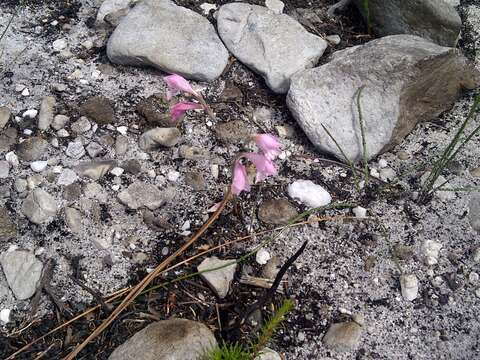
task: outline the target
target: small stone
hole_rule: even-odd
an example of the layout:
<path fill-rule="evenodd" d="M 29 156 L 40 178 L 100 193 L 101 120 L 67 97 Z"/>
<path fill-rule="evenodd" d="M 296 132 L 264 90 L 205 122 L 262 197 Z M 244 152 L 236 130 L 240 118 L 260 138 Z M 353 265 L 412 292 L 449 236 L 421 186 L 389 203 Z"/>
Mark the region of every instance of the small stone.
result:
<path fill-rule="evenodd" d="M 33 252 L 18 250 L 4 252 L 0 257 L 0 262 L 8 284 L 15 296 L 19 300 L 24 300 L 28 299 L 34 295 L 36 291 L 38 282 L 40 279 L 42 273 L 43 265 L 41 261 L 36 258 Z"/>
<path fill-rule="evenodd" d="M 122 135 L 127 135 L 128 131 L 128 127 L 126 126 L 120 126 L 116 128 L 118 132 Z"/>
<path fill-rule="evenodd" d="M 17 178 L 15 181 L 14 185 L 15 189 L 18 193 L 22 193 L 26 191 L 27 189 L 27 182 L 25 179 Z"/>
<path fill-rule="evenodd" d="M 175 146 L 181 139 L 181 135 L 180 131 L 176 128 L 154 128 L 142 134 L 139 140 L 139 145 L 141 149 L 147 151 L 156 149 L 160 147 L 160 146 L 169 147 Z"/>
<path fill-rule="evenodd" d="M 174 170 L 170 170 L 167 174 L 166 176 L 167 180 L 172 181 L 170 182 L 175 182 L 179 179 L 180 175 L 180 173 L 179 172 Z"/>
<path fill-rule="evenodd" d="M 48 148 L 48 142 L 40 137 L 32 137 L 20 143 L 17 147 L 17 154 L 20 159 L 24 161 L 32 161 L 39 160 L 46 152 Z"/>
<path fill-rule="evenodd" d="M 11 217 L 9 216 L 8 212 L 4 207 L 0 207 L 0 243 L 3 243 L 7 241 L 16 237 L 17 233 L 17 228 Z"/>
<path fill-rule="evenodd" d="M 25 87 L 22 92 L 21 91 L 22 96 L 26 97 L 30 95 L 30 93 L 29 89 Z"/>
<path fill-rule="evenodd" d="M 35 161 L 31 163 L 30 162 L 30 166 L 33 172 L 40 172 L 44 171 L 47 167 L 48 165 L 48 161 Z"/>
<path fill-rule="evenodd" d="M 209 328 L 202 323 L 184 319 L 177 319 L 173 318 L 156 322 L 150 324 L 135 334 L 125 342 L 114 350 L 114 351 L 107 360 L 127 360 L 131 359 L 148 360 L 197 360 L 201 358 L 201 354 L 207 353 L 218 345 L 217 344 L 215 337 Z"/>
<path fill-rule="evenodd" d="M 80 113 L 100 125 L 105 125 L 114 123 L 115 119 L 115 115 L 113 107 L 111 101 L 105 97 L 101 96 L 96 96 L 90 98 L 83 103 L 80 107 Z"/>
<path fill-rule="evenodd" d="M 91 158 L 95 158 L 102 154 L 104 150 L 104 149 L 101 145 L 96 142 L 91 141 L 86 147 L 86 150 L 88 154 Z"/>
<path fill-rule="evenodd" d="M 120 167 L 116 167 L 114 168 L 109 172 L 113 175 L 119 177 L 124 173 L 124 169 Z"/>
<path fill-rule="evenodd" d="M 4 324 L 6 324 L 10 322 L 10 316 L 11 310 L 9 309 L 2 309 L 0 312 L 0 322 Z"/>
<path fill-rule="evenodd" d="M 70 169 L 63 169 L 60 174 L 57 180 L 57 184 L 61 186 L 67 186 L 73 184 L 78 178 L 76 172 Z"/>
<path fill-rule="evenodd" d="M 279 0 L 265 0 L 265 6 L 273 12 L 273 13 L 278 14 L 282 14 L 283 12 L 284 6 L 285 6 L 283 2 Z"/>
<path fill-rule="evenodd" d="M 321 186 L 316 184 L 309 180 L 297 180 L 288 186 L 288 193 L 290 197 L 299 201 L 311 208 L 321 207 L 330 204 L 332 199 L 330 194 Z"/>
<path fill-rule="evenodd" d="M 67 40 L 64 38 L 63 38 L 55 40 L 52 44 L 52 48 L 53 46 L 54 51 L 59 52 L 67 47 Z"/>
<path fill-rule="evenodd" d="M 68 131 L 64 129 L 61 129 L 57 131 L 57 136 L 60 138 L 65 138 L 70 136 L 69 132 Z"/>
<path fill-rule="evenodd" d="M 82 232 L 82 216 L 80 211 L 74 208 L 68 207 L 66 208 L 65 209 L 65 220 L 67 225 L 72 232 L 72 233 L 79 234 Z"/>
<path fill-rule="evenodd" d="M 127 152 L 129 144 L 128 139 L 127 137 L 120 135 L 121 136 L 117 136 L 115 142 L 115 151 L 118 156 L 123 155 Z"/>
<path fill-rule="evenodd" d="M 233 260 L 221 260 L 214 256 L 209 258 L 204 259 L 197 268 L 200 273 L 201 271 L 200 277 L 201 276 L 218 296 L 221 299 L 227 296 L 229 290 L 230 284 L 233 280 L 237 265 Z M 207 270 L 219 268 L 219 267 L 223 267 L 217 270 L 209 271 L 205 271 Z"/>
<path fill-rule="evenodd" d="M 39 188 L 35 188 L 27 197 L 23 202 L 22 207 L 22 212 L 32 223 L 39 224 L 50 223 L 53 219 L 56 214 L 58 207 L 56 200 L 50 195 L 45 191 Z"/>
<path fill-rule="evenodd" d="M 67 86 L 64 84 L 54 84 L 53 86 L 52 84 L 52 89 L 58 92 L 63 92 L 67 90 Z"/>
<path fill-rule="evenodd" d="M 13 127 L 9 127 L 4 129 L 4 130 L 0 132 L 0 152 L 5 152 L 10 150 L 13 145 L 17 143 L 17 130 Z"/>
<path fill-rule="evenodd" d="M 404 151 L 399 151 L 397 154 L 397 156 L 400 160 L 405 161 L 409 159 L 410 157 L 408 153 Z"/>
<path fill-rule="evenodd" d="M 16 84 L 15 87 L 15 91 L 19 93 L 21 93 L 26 87 L 25 85 L 21 84 Z"/>
<path fill-rule="evenodd" d="M 26 110 L 22 115 L 22 118 L 26 118 L 33 119 L 38 115 L 38 111 L 34 109 L 28 109 L 30 110 Z"/>
<path fill-rule="evenodd" d="M 395 171 L 391 168 L 387 168 L 389 167 L 380 169 L 379 174 L 379 176 L 381 180 L 389 182 L 394 180 L 396 176 L 396 175 Z"/>
<path fill-rule="evenodd" d="M 218 9 L 217 8 L 216 4 L 204 3 L 200 5 L 200 7 L 202 10 L 204 15 L 208 15 L 210 12 L 210 11 Z"/>
<path fill-rule="evenodd" d="M 10 171 L 10 164 L 9 162 L 5 160 L 1 160 L 0 163 L 0 179 L 3 179 L 8 178 Z"/>
<path fill-rule="evenodd" d="M 118 198 L 120 202 L 132 209 L 137 209 L 142 207 L 146 207 L 151 210 L 155 210 L 164 204 L 166 200 L 164 196 L 160 190 L 155 186 L 144 182 L 136 181 L 130 185 L 127 189 L 123 191 L 118 194 Z"/>
<path fill-rule="evenodd" d="M 474 249 L 472 253 L 472 260 L 477 263 L 479 263 L 480 261 L 480 247 L 478 247 Z"/>
<path fill-rule="evenodd" d="M 52 123 L 54 118 L 54 114 L 56 102 L 55 98 L 51 96 L 46 96 L 42 101 L 40 107 L 40 111 L 38 121 L 38 128 L 44 131 L 48 129 Z"/>
<path fill-rule="evenodd" d="M 78 159 L 82 158 L 85 154 L 85 149 L 81 141 L 80 140 L 76 140 L 72 142 L 69 142 L 66 151 L 65 150 L 66 155 L 74 159 Z"/>
<path fill-rule="evenodd" d="M 401 292 L 404 299 L 408 301 L 412 301 L 417 298 L 419 289 L 418 280 L 416 276 L 414 275 L 401 275 L 400 278 Z"/>
<path fill-rule="evenodd" d="M 479 274 L 473 271 L 471 273 L 470 271 L 469 278 L 469 282 L 472 284 L 477 284 L 479 282 L 480 276 Z"/>
<path fill-rule="evenodd" d="M 469 210 L 468 217 L 470 224 L 473 229 L 479 233 L 480 233 L 480 195 L 478 194 L 474 194 L 471 198 L 469 204 Z"/>
<path fill-rule="evenodd" d="M 9 108 L 5 107 L 0 107 L 0 130 L 4 128 L 10 119 L 11 117 L 11 112 Z"/>
<path fill-rule="evenodd" d="M 205 160 L 209 158 L 210 154 L 208 149 L 200 148 L 200 147 L 181 145 L 179 151 L 179 156 L 182 158 L 189 160 Z"/>
<path fill-rule="evenodd" d="M 19 165 L 19 160 L 15 152 L 12 151 L 5 154 L 5 160 L 9 162 L 8 163 L 14 167 L 20 166 Z"/>
<path fill-rule="evenodd" d="M 138 160 L 134 159 L 130 159 L 122 163 L 122 168 L 124 168 L 126 172 L 132 174 L 132 175 L 136 175 L 140 173 L 142 170 L 142 166 L 140 162 Z"/>
<path fill-rule="evenodd" d="M 199 191 L 206 190 L 207 186 L 207 184 L 204 177 L 203 177 L 202 173 L 198 172 L 187 172 L 185 175 L 185 183 L 190 186 L 196 191 Z"/>
<path fill-rule="evenodd" d="M 334 45 L 339 45 L 341 42 L 341 37 L 338 35 L 330 35 L 325 37 L 325 39 L 330 43 Z"/>
<path fill-rule="evenodd" d="M 71 129 L 74 133 L 79 134 L 83 134 L 89 131 L 92 127 L 88 119 L 84 116 L 83 115 L 80 119 L 71 124 Z"/>
<path fill-rule="evenodd" d="M 94 180 L 98 180 L 108 173 L 112 168 L 116 166 L 116 162 L 111 160 L 103 160 L 99 161 L 93 161 L 83 162 L 76 166 L 74 169 L 79 176 L 87 177 Z"/>
<path fill-rule="evenodd" d="M 53 120 L 52 124 L 51 125 L 53 129 L 58 130 L 63 129 L 68 122 L 69 121 L 69 117 L 64 115 L 56 115 Z"/>
<path fill-rule="evenodd" d="M 29 176 L 27 179 L 27 185 L 28 189 L 32 190 L 43 183 L 44 179 L 41 175 L 32 175 L 34 176 Z"/>
<path fill-rule="evenodd" d="M 358 206 L 354 208 L 353 207 L 352 211 L 357 218 L 366 218 L 367 216 L 367 209 L 364 208 L 360 206 Z"/>
<path fill-rule="evenodd" d="M 276 126 L 275 128 L 278 135 L 279 136 L 282 138 L 290 138 L 294 136 L 295 132 L 294 128 L 289 125 L 282 125 L 280 126 Z"/>
<path fill-rule="evenodd" d="M 258 210 L 258 216 L 260 220 L 268 224 L 279 225 L 285 225 L 299 214 L 296 209 L 287 199 L 269 199 L 271 200 L 266 200 L 261 203 Z"/>
<path fill-rule="evenodd" d="M 433 240 L 425 240 L 423 244 L 423 250 L 426 264 L 431 266 L 437 264 L 438 262 L 439 252 L 442 247 L 442 244 L 437 242 Z"/>
<path fill-rule="evenodd" d="M 271 256 L 269 252 L 263 248 L 262 248 L 258 250 L 256 254 L 256 262 L 261 265 L 265 265 L 271 258 Z"/>
<path fill-rule="evenodd" d="M 322 341 L 327 348 L 333 349 L 340 352 L 344 352 L 351 351 L 356 349 L 359 343 L 361 336 L 362 330 L 362 326 L 353 321 L 349 322 L 345 322 L 332 324 L 323 338 Z"/>
<path fill-rule="evenodd" d="M 476 177 L 476 178 L 480 177 L 480 167 L 476 167 L 478 168 L 471 169 L 470 172 L 471 176 Z"/>

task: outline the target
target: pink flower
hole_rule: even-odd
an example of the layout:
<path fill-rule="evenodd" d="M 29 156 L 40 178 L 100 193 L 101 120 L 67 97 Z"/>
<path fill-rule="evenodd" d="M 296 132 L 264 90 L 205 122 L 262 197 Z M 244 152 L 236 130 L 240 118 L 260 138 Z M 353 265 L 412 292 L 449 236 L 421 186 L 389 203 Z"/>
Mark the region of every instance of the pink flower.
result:
<path fill-rule="evenodd" d="M 235 163 L 233 173 L 233 177 L 231 189 L 234 194 L 239 195 L 242 191 L 246 191 L 249 192 L 250 190 L 250 185 L 248 179 L 247 172 L 245 166 L 241 164 L 239 160 L 238 159 Z"/>
<path fill-rule="evenodd" d="M 167 100 L 170 100 L 174 96 L 181 92 L 184 92 L 192 95 L 198 98 L 198 95 L 193 89 L 187 80 L 181 76 L 176 74 L 167 76 L 163 78 L 167 85 Z"/>
<path fill-rule="evenodd" d="M 268 134 L 255 134 L 254 138 L 257 145 L 265 155 L 268 159 L 273 160 L 280 154 L 282 145 L 276 137 L 272 135 Z"/>
<path fill-rule="evenodd" d="M 170 108 L 170 112 L 172 120 L 172 121 L 176 121 L 182 117 L 187 112 L 185 111 L 196 109 L 203 109 L 203 106 L 200 104 L 192 102 L 181 102 L 174 105 Z"/>
<path fill-rule="evenodd" d="M 277 170 L 274 163 L 269 158 L 264 155 L 253 153 L 247 153 L 243 155 L 243 156 L 250 160 L 254 164 L 256 168 L 256 182 L 262 181 L 269 176 L 273 176 L 277 174 Z"/>

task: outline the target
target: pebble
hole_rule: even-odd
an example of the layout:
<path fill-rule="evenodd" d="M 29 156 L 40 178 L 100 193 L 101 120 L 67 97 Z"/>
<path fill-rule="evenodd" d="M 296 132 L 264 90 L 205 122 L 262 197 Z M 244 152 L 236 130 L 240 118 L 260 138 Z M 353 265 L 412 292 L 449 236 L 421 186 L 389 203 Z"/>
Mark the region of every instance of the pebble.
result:
<path fill-rule="evenodd" d="M 279 225 L 286 225 L 291 220 L 296 217 L 298 213 L 296 209 L 288 200 L 284 199 L 269 199 L 271 200 L 266 200 L 261 203 L 258 210 L 258 216 L 260 220 L 268 224 Z"/>
<path fill-rule="evenodd" d="M 332 324 L 323 338 L 322 341 L 327 348 L 333 349 L 340 352 L 346 352 L 351 351 L 356 349 L 360 341 L 362 330 L 362 326 L 354 321 L 349 322 L 345 322 Z"/>
<path fill-rule="evenodd" d="M 265 0 L 265 6 L 273 12 L 273 13 L 278 14 L 282 14 L 285 6 L 283 2 L 279 0 Z"/>
<path fill-rule="evenodd" d="M 87 117 L 83 116 L 78 119 L 78 120 L 71 124 L 71 129 L 74 133 L 79 134 L 83 134 L 89 131 L 92 127 Z"/>
<path fill-rule="evenodd" d="M 380 169 L 379 174 L 380 179 L 384 181 L 388 181 L 389 182 L 394 180 L 396 176 L 396 175 L 395 171 L 391 168 L 385 167 L 387 168 L 384 168 Z"/>
<path fill-rule="evenodd" d="M 15 296 L 19 300 L 26 300 L 33 296 L 36 291 L 37 285 L 42 273 L 43 265 L 41 261 L 36 258 L 33 252 L 21 250 L 6 251 L 0 255 L 0 262 L 8 284 Z"/>
<path fill-rule="evenodd" d="M 330 43 L 334 45 L 339 45 L 341 42 L 341 37 L 338 35 L 330 35 L 325 37 L 325 39 Z"/>
<path fill-rule="evenodd" d="M 471 175 L 472 176 L 477 178 L 480 177 L 480 167 L 479 167 L 472 169 L 469 171 Z"/>
<path fill-rule="evenodd" d="M 1 106 L 3 107 L 0 107 L 0 130 L 4 128 L 10 119 L 11 117 L 11 112 L 9 108 L 5 107 Z"/>
<path fill-rule="evenodd" d="M 128 127 L 126 126 L 120 126 L 115 129 L 120 133 L 120 134 L 125 136 L 126 134 L 127 136 L 128 131 Z"/>
<path fill-rule="evenodd" d="M 58 130 L 63 129 L 68 122 L 70 118 L 68 116 L 59 114 L 55 116 L 51 125 L 53 129 Z"/>
<path fill-rule="evenodd" d="M 119 177 L 124 173 L 124 169 L 120 167 L 116 167 L 114 168 L 109 172 L 113 175 Z"/>
<path fill-rule="evenodd" d="M 1 323 L 6 324 L 10 322 L 10 316 L 11 310 L 9 309 L 2 309 L 0 312 L 0 322 L 3 322 Z"/>
<path fill-rule="evenodd" d="M 73 184 L 76 180 L 77 182 L 78 177 L 77 173 L 71 169 L 63 169 L 60 174 L 57 180 L 57 184 L 61 186 L 67 186 Z"/>
<path fill-rule="evenodd" d="M 222 299 L 226 297 L 229 291 L 230 285 L 233 280 L 237 265 L 233 260 L 222 260 L 214 256 L 212 256 L 203 260 L 198 266 L 197 270 L 202 273 L 200 275 L 208 284 L 217 295 Z M 220 268 L 212 271 L 205 271 L 211 269 L 217 269 L 215 268 Z M 231 265 L 226 265 L 231 263 Z"/>
<path fill-rule="evenodd" d="M 172 181 L 170 182 L 175 182 L 179 179 L 181 174 L 177 171 L 173 170 L 170 170 L 167 174 L 166 176 L 167 180 Z"/>
<path fill-rule="evenodd" d="M 204 3 L 200 5 L 200 7 L 205 15 L 207 15 L 209 14 L 211 10 L 216 10 L 217 8 L 216 4 Z"/>
<path fill-rule="evenodd" d="M 412 301 L 418 297 L 419 286 L 417 277 L 415 275 L 411 274 L 409 275 L 401 275 L 400 278 L 401 292 L 404 299 L 408 301 Z"/>
<path fill-rule="evenodd" d="M 82 216 L 80 211 L 74 208 L 68 207 L 66 207 L 64 211 L 66 224 L 72 232 L 72 233 L 79 234 L 81 233 L 83 228 L 82 223 Z"/>
<path fill-rule="evenodd" d="M 52 48 L 53 46 L 54 51 L 59 52 L 67 47 L 67 40 L 64 38 L 63 38 L 55 40 L 52 44 Z"/>
<path fill-rule="evenodd" d="M 112 168 L 116 166 L 116 162 L 111 160 L 102 160 L 98 161 L 91 161 L 83 162 L 76 166 L 74 169 L 79 176 L 87 177 L 93 180 L 98 180 L 108 173 Z"/>
<path fill-rule="evenodd" d="M 51 96 L 43 97 L 40 107 L 40 111 L 38 119 L 38 128 L 44 131 L 48 129 L 52 123 L 54 118 L 54 114 L 56 102 L 55 98 Z"/>
<path fill-rule="evenodd" d="M 147 151 L 156 149 L 161 146 L 168 147 L 172 147 L 178 144 L 181 139 L 181 135 L 180 131 L 176 128 L 154 128 L 149 130 L 142 134 L 139 140 L 139 145 L 141 149 Z"/>
<path fill-rule="evenodd" d="M 18 193 L 22 193 L 26 191 L 27 189 L 27 182 L 25 179 L 17 178 L 15 181 L 14 185 L 15 189 Z"/>
<path fill-rule="evenodd" d="M 35 109 L 30 109 L 23 112 L 22 117 L 24 118 L 28 118 L 33 119 L 38 115 L 38 111 Z"/>
<path fill-rule="evenodd" d="M 101 145 L 96 142 L 91 141 L 86 147 L 86 150 L 88 154 L 91 158 L 95 158 L 99 156 L 104 150 L 104 149 Z"/>
<path fill-rule="evenodd" d="M 24 161 L 32 161 L 39 160 L 46 152 L 48 148 L 48 142 L 40 137 L 32 137 L 22 142 L 17 146 L 17 150 L 16 152 L 19 158 Z"/>
<path fill-rule="evenodd" d="M 478 194 L 473 194 L 470 199 L 469 204 L 469 209 L 468 216 L 469 222 L 471 226 L 476 232 L 480 233 L 480 195 Z"/>
<path fill-rule="evenodd" d="M 56 133 L 59 138 L 66 138 L 70 136 L 69 132 L 65 129 L 61 129 L 56 132 L 58 133 Z"/>
<path fill-rule="evenodd" d="M 155 210 L 164 204 L 166 200 L 164 195 L 156 186 L 146 183 L 137 180 L 130 185 L 127 189 L 123 191 L 118 194 L 118 198 L 122 204 L 127 206 L 132 209 L 136 209 L 146 207 L 151 210 Z"/>
<path fill-rule="evenodd" d="M 422 247 L 423 249 L 426 264 L 431 266 L 437 264 L 440 250 L 442 248 L 442 244 L 437 242 L 433 240 L 425 240 Z"/>
<path fill-rule="evenodd" d="M 473 271 L 471 273 L 470 271 L 469 278 L 469 282 L 472 284 L 477 284 L 480 278 L 480 275 L 477 273 Z"/>
<path fill-rule="evenodd" d="M 256 262 L 261 265 L 265 265 L 271 258 L 271 256 L 269 252 L 263 248 L 262 248 L 258 250 L 256 254 Z"/>
<path fill-rule="evenodd" d="M 263 348 L 265 349 L 261 350 L 260 354 L 253 359 L 254 360 L 282 360 L 282 357 L 275 351 L 269 348 Z"/>
<path fill-rule="evenodd" d="M 357 218 L 366 218 L 367 216 L 367 209 L 364 208 L 360 206 L 358 206 L 354 208 L 353 207 L 352 211 Z"/>
<path fill-rule="evenodd" d="M 80 140 L 76 140 L 72 142 L 69 142 L 66 151 L 65 150 L 66 155 L 74 159 L 78 159 L 82 158 L 85 154 L 85 149 L 81 141 Z"/>
<path fill-rule="evenodd" d="M 45 191 L 39 188 L 35 188 L 27 197 L 23 202 L 22 207 L 22 213 L 32 222 L 36 224 L 42 224 L 51 222 L 56 214 L 58 209 L 57 201 L 49 194 Z"/>
<path fill-rule="evenodd" d="M 10 164 L 9 162 L 5 160 L 1 160 L 0 163 L 0 179 L 3 179 L 8 178 L 10 171 Z"/>
<path fill-rule="evenodd" d="M 189 160 L 205 160 L 209 158 L 210 154 L 208 149 L 199 147 L 182 145 L 179 150 L 179 156 L 182 158 Z"/>
<path fill-rule="evenodd" d="M 47 167 L 48 165 L 48 161 L 35 161 L 31 163 L 30 164 L 30 168 L 35 172 L 40 172 L 44 171 Z"/>
<path fill-rule="evenodd" d="M 301 202 L 311 208 L 325 206 L 331 203 L 332 199 L 330 193 L 321 186 L 316 184 L 309 180 L 297 180 L 288 186 L 288 193 L 290 197 Z"/>
<path fill-rule="evenodd" d="M 117 155 L 123 155 L 127 152 L 129 144 L 128 139 L 127 137 L 120 135 L 121 136 L 117 136 L 115 142 L 115 151 Z"/>
<path fill-rule="evenodd" d="M 474 249 L 472 253 L 472 260 L 477 263 L 480 263 L 480 247 L 478 247 Z"/>
<path fill-rule="evenodd" d="M 22 96 L 26 97 L 30 95 L 30 92 L 28 88 L 24 88 L 22 92 L 21 93 Z"/>
<path fill-rule="evenodd" d="M 5 154 L 5 160 L 9 162 L 13 167 L 15 167 L 19 166 L 19 161 L 18 157 L 15 153 L 15 152 L 12 151 Z"/>

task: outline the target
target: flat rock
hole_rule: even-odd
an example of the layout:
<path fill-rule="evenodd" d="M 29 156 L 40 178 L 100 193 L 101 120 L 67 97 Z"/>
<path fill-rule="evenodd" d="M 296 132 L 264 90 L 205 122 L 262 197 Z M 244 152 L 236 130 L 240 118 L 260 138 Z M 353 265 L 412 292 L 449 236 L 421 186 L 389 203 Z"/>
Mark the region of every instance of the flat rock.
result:
<path fill-rule="evenodd" d="M 38 282 L 40 279 L 43 267 L 42 262 L 36 258 L 33 252 L 18 250 L 4 252 L 0 257 L 0 263 L 10 288 L 18 300 L 26 300 L 33 296 L 36 290 Z"/>
<path fill-rule="evenodd" d="M 294 76 L 287 98 L 288 107 L 312 143 L 321 151 L 331 153 L 341 160 L 345 159 L 335 143 L 321 125 L 325 126 L 350 160 L 357 161 L 363 159 L 362 139 L 359 115 L 361 113 L 364 124 L 367 152 L 366 156 L 370 159 L 381 153 L 391 149 L 401 141 L 419 122 L 432 119 L 452 106 L 463 88 L 473 89 L 480 84 L 480 73 L 472 67 L 460 53 L 453 49 L 442 47 L 416 36 L 408 35 L 394 35 L 374 40 L 365 44 L 334 53 L 332 61 L 322 66 L 304 71 Z M 360 101 L 360 113 L 357 104 L 358 97 Z"/>
<path fill-rule="evenodd" d="M 176 145 L 180 141 L 181 137 L 180 131 L 176 128 L 156 128 L 149 130 L 142 134 L 139 140 L 139 145 L 141 149 L 146 151 L 153 150 L 162 146 L 165 147 L 171 147 Z"/>
<path fill-rule="evenodd" d="M 223 298 L 227 296 L 230 286 L 231 281 L 232 283 L 237 266 L 236 262 L 230 265 L 226 265 L 233 262 L 233 260 L 222 260 L 214 256 L 205 259 L 198 265 L 197 270 L 202 273 L 200 275 L 208 284 L 212 289 L 218 296 L 219 298 Z M 205 271 L 211 269 L 217 269 L 215 268 L 220 268 L 212 271 Z"/>
<path fill-rule="evenodd" d="M 38 120 L 38 128 L 44 131 L 48 129 L 52 123 L 54 118 L 54 113 L 55 109 L 56 101 L 55 97 L 49 96 L 43 98 L 40 106 L 40 110 Z"/>
<path fill-rule="evenodd" d="M 171 319 L 152 323 L 134 335 L 121 345 L 109 356 L 108 360 L 198 360 L 200 356 L 216 346 L 217 344 L 215 337 L 208 327 L 201 323 L 184 319 Z"/>
<path fill-rule="evenodd" d="M 11 117 L 11 112 L 9 108 L 5 107 L 1 106 L 3 107 L 0 107 L 0 130 L 4 128 L 10 119 Z"/>
<path fill-rule="evenodd" d="M 351 351 L 356 349 L 360 340 L 361 335 L 362 331 L 362 326 L 353 321 L 345 322 L 332 324 L 323 338 L 322 341 L 326 347 L 341 352 Z"/>
<path fill-rule="evenodd" d="M 115 115 L 113 106 L 111 101 L 107 98 L 103 96 L 95 96 L 88 99 L 81 105 L 79 109 L 81 114 L 100 125 L 112 124 L 115 120 Z"/>
<path fill-rule="evenodd" d="M 161 191 L 155 186 L 151 184 L 145 183 L 140 181 L 136 181 L 130 185 L 127 189 L 123 191 L 118 194 L 118 198 L 120 202 L 132 209 L 137 209 L 142 207 L 146 207 L 151 210 L 155 210 L 165 203 L 166 200 Z"/>
<path fill-rule="evenodd" d="M 48 143 L 44 138 L 38 137 L 33 137 L 29 138 L 17 145 L 16 152 L 19 158 L 24 161 L 31 161 L 40 160 L 46 152 L 48 148 Z"/>
<path fill-rule="evenodd" d="M 50 223 L 53 219 L 56 214 L 58 209 L 58 205 L 55 199 L 49 194 L 41 188 L 35 188 L 27 197 L 23 202 L 22 207 L 22 212 L 32 223 L 39 224 Z"/>
<path fill-rule="evenodd" d="M 175 5 L 171 0 L 146 0 L 137 4 L 121 21 L 109 39 L 107 46 L 107 55 L 113 63 L 125 65 L 151 65 L 165 72 L 179 74 L 189 79 L 204 81 L 212 81 L 221 75 L 228 62 L 228 53 L 211 23 L 204 17 L 186 8 Z"/>
<path fill-rule="evenodd" d="M 308 206 L 314 208 L 329 205 L 332 199 L 331 196 L 326 189 L 319 185 L 314 183 L 309 180 L 297 180 L 288 186 L 288 193 L 291 198 L 295 199 Z"/>
<path fill-rule="evenodd" d="M 15 238 L 17 234 L 17 229 L 16 225 L 12 220 L 7 211 L 4 207 L 0 207 L 0 243 Z"/>
<path fill-rule="evenodd" d="M 328 44 L 325 40 L 306 31 L 299 22 L 287 15 L 276 13 L 265 7 L 243 3 L 231 3 L 222 6 L 218 11 L 217 21 L 219 34 L 226 46 L 239 60 L 264 78 L 268 87 L 277 93 L 285 93 L 289 90 L 291 76 L 300 71 L 314 66 L 323 54 Z"/>
<path fill-rule="evenodd" d="M 363 6 L 364 0 L 354 0 L 354 2 L 364 17 L 370 19 L 370 25 L 375 33 L 380 37 L 389 35 L 404 34 L 416 35 L 424 38 L 443 46 L 451 47 L 455 47 L 461 31 L 462 22 L 460 17 L 450 0 L 368 0 L 368 15 Z"/>
<path fill-rule="evenodd" d="M 272 199 L 263 201 L 258 210 L 258 216 L 260 220 L 266 223 L 276 225 L 285 225 L 291 220 L 299 214 L 296 209 L 287 199 Z"/>
<path fill-rule="evenodd" d="M 75 172 L 80 176 L 87 177 L 94 180 L 97 180 L 101 178 L 106 174 L 113 168 L 117 165 L 116 161 L 112 160 L 100 160 L 102 161 L 97 161 L 83 162 L 78 165 L 74 168 Z"/>

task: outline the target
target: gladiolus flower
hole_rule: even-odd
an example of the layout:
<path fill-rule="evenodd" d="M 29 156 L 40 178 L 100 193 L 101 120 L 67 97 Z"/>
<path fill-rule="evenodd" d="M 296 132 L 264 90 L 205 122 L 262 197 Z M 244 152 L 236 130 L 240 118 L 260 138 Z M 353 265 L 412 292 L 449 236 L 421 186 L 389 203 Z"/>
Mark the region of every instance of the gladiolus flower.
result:
<path fill-rule="evenodd" d="M 280 154 L 282 145 L 276 137 L 272 135 L 268 134 L 255 134 L 254 139 L 256 144 L 269 160 L 273 160 Z"/>
<path fill-rule="evenodd" d="M 243 155 L 255 165 L 256 169 L 256 182 L 262 181 L 269 176 L 273 176 L 277 174 L 277 170 L 274 163 L 268 158 L 264 155 L 253 153 L 247 153 Z"/>
<path fill-rule="evenodd" d="M 200 104 L 192 102 L 181 102 L 172 106 L 170 110 L 172 121 L 176 121 L 182 117 L 186 112 L 186 111 L 196 109 L 203 109 L 203 106 Z"/>
<path fill-rule="evenodd" d="M 250 184 L 249 184 L 247 172 L 245 166 L 240 163 L 238 159 L 235 163 L 233 173 L 233 177 L 231 189 L 234 194 L 239 195 L 242 191 L 246 191 L 249 192 L 250 190 Z"/>
<path fill-rule="evenodd" d="M 166 95 L 168 101 L 174 96 L 181 92 L 184 92 L 192 95 L 198 98 L 199 95 L 195 92 L 187 80 L 181 76 L 176 74 L 167 76 L 163 78 L 167 85 L 167 91 Z"/>

